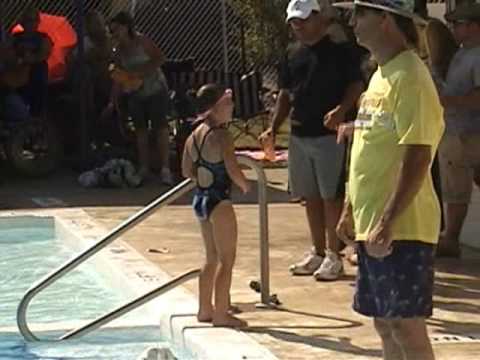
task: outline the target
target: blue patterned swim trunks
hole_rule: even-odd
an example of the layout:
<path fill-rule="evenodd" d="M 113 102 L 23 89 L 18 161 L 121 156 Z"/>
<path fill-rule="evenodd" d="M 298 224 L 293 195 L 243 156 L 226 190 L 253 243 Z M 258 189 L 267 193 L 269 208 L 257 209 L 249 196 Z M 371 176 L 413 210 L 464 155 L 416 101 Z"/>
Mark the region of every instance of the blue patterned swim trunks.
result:
<path fill-rule="evenodd" d="M 353 307 L 355 311 L 366 316 L 380 318 L 398 318 L 431 317 L 433 305 L 434 261 L 434 246 L 429 244 L 417 241 L 394 241 L 392 254 L 382 259 L 378 259 L 370 256 L 366 252 L 363 242 L 358 242 L 358 269 Z"/>

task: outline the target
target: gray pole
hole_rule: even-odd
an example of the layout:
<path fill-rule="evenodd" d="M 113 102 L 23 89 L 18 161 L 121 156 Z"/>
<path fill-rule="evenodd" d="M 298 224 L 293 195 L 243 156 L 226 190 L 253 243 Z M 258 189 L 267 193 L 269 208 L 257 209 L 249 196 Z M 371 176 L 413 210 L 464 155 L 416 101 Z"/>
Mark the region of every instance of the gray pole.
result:
<path fill-rule="evenodd" d="M 261 306 L 271 307 L 273 306 L 270 293 L 270 279 L 269 236 L 268 213 L 267 182 L 266 176 L 262 166 L 256 161 L 244 155 L 237 155 L 237 159 L 239 163 L 248 166 L 256 172 L 258 184 L 259 221 L 260 255 L 260 278 Z"/>
<path fill-rule="evenodd" d="M 227 41 L 228 43 L 227 34 L 227 20 L 226 7 L 225 0 L 221 0 L 221 5 L 222 27 L 222 32 L 224 63 L 224 69 L 225 73 L 229 73 L 229 65 L 228 50 Z"/>

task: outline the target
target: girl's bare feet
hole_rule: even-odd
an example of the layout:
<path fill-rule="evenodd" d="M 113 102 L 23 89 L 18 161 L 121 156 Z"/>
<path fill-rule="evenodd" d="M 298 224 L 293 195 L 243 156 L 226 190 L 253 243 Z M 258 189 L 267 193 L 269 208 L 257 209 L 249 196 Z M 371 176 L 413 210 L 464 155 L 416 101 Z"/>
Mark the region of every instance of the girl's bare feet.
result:
<path fill-rule="evenodd" d="M 211 314 L 199 314 L 201 313 L 197 314 L 197 318 L 198 322 L 212 322 L 212 318 Z"/>
<path fill-rule="evenodd" d="M 215 316 L 212 322 L 214 326 L 219 327 L 230 327 L 239 328 L 248 326 L 247 322 L 229 314 L 224 314 L 226 315 L 219 316 Z"/>
<path fill-rule="evenodd" d="M 229 313 L 233 315 L 242 313 L 242 311 L 239 307 L 234 305 L 230 305 L 228 311 Z"/>
<path fill-rule="evenodd" d="M 200 322 L 212 322 L 213 314 L 213 309 L 209 309 L 203 310 L 199 310 L 197 316 L 197 320 Z"/>
<path fill-rule="evenodd" d="M 199 311 L 197 315 L 197 320 L 200 322 L 212 322 L 213 314 L 213 310 L 208 311 L 208 310 L 204 311 Z M 242 312 L 239 307 L 232 305 L 230 305 L 228 312 L 231 315 L 242 313 Z"/>

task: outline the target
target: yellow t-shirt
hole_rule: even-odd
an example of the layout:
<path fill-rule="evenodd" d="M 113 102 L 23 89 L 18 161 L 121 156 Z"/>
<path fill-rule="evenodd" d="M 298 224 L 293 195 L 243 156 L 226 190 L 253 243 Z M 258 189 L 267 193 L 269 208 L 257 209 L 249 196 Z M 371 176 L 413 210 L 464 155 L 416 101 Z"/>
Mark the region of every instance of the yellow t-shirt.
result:
<path fill-rule="evenodd" d="M 428 69 L 413 51 L 408 50 L 401 53 L 376 71 L 371 80 L 369 86 L 362 99 L 355 126 L 354 138 L 352 150 L 348 194 L 352 206 L 357 240 L 365 240 L 382 215 L 385 207 L 397 184 L 400 169 L 406 147 L 401 145 L 430 145 L 432 152 L 432 162 L 444 129 L 443 112 L 438 95 Z M 440 226 L 440 207 L 434 191 L 432 180 L 429 172 L 420 190 L 407 208 L 396 220 L 393 226 L 393 240 L 414 240 L 430 243 L 437 243 Z"/>

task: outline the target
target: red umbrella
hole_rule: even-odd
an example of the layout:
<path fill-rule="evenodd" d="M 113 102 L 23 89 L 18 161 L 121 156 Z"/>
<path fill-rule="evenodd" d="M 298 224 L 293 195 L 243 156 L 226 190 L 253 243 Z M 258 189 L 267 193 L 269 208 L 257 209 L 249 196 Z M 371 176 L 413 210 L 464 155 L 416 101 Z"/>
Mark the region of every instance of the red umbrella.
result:
<path fill-rule="evenodd" d="M 52 50 L 48 60 L 49 76 L 49 80 L 51 81 L 63 79 L 66 71 L 66 58 L 69 52 L 77 43 L 77 36 L 75 31 L 69 22 L 65 17 L 44 13 L 40 13 L 40 19 L 39 26 L 37 30 L 48 35 L 52 42 Z M 12 33 L 23 32 L 23 28 L 19 23 L 13 28 Z"/>

